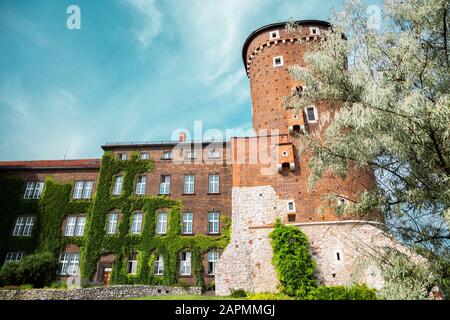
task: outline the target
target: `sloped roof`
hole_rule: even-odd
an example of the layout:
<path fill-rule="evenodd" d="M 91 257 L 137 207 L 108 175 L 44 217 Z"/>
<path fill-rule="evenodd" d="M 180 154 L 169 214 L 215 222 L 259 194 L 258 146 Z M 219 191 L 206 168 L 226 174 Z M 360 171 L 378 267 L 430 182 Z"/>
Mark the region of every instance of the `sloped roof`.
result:
<path fill-rule="evenodd" d="M 47 160 L 25 161 L 0 161 L 0 170 L 17 170 L 32 169 L 36 170 L 49 169 L 96 169 L 100 168 L 101 159 L 79 159 L 75 160 Z"/>

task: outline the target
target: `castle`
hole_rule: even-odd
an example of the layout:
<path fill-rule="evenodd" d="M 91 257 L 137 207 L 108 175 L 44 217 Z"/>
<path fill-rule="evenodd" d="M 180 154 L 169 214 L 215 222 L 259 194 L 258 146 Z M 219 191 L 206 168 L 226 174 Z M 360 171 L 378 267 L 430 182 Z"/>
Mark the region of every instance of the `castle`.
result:
<path fill-rule="evenodd" d="M 319 130 L 320 116 L 331 109 L 327 102 L 319 102 L 300 111 L 284 109 L 283 97 L 301 93 L 304 88 L 289 77 L 287 67 L 294 64 L 303 65 L 303 54 L 312 44 L 323 40 L 325 31 L 331 26 L 327 22 L 315 20 L 298 21 L 301 33 L 288 33 L 284 22 L 267 25 L 253 32 L 246 40 L 243 49 L 243 60 L 251 86 L 253 125 L 256 135 L 251 137 L 234 137 L 227 141 L 189 141 L 182 132 L 178 141 L 131 143 L 110 143 L 103 146 L 104 156 L 100 159 L 0 162 L 0 177 L 2 184 L 0 259 L 6 263 L 19 260 L 37 250 L 52 251 L 60 260 L 59 277 L 79 277 L 96 284 L 122 283 L 171 284 L 182 283 L 208 285 L 214 280 L 217 295 L 228 295 L 233 288 L 256 292 L 277 291 L 278 281 L 271 261 L 272 251 L 268 235 L 277 219 L 300 228 L 309 238 L 313 257 L 317 261 L 318 281 L 326 285 L 349 284 L 357 280 L 379 289 L 384 284 L 376 265 L 360 263 L 378 249 L 387 246 L 407 251 L 384 231 L 382 217 L 376 212 L 369 213 L 362 218 L 341 216 L 336 211 L 355 199 L 363 192 L 374 187 L 374 173 L 365 170 L 351 171 L 345 181 L 331 175 L 325 175 L 312 190 L 308 189 L 308 153 L 299 154 L 302 144 L 302 132 Z M 331 193 L 337 201 L 328 200 Z"/>

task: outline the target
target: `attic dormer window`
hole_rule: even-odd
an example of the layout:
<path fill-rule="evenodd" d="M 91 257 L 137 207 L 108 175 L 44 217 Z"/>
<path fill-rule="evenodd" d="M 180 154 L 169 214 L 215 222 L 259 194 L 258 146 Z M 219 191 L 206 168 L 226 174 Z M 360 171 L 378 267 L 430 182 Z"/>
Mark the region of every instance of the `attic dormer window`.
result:
<path fill-rule="evenodd" d="M 279 30 L 272 30 L 274 31 L 270 31 L 269 34 L 269 39 L 272 40 L 278 39 L 280 38 L 280 34 Z"/>

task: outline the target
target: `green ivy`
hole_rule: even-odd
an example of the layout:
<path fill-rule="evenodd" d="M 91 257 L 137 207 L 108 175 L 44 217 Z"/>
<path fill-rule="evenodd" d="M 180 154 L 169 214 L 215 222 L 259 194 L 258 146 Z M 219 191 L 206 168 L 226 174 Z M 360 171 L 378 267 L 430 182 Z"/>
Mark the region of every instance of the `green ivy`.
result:
<path fill-rule="evenodd" d="M 274 295 L 269 294 L 265 297 L 259 296 L 262 299 L 284 299 L 283 294 L 296 299 L 307 300 L 377 300 L 376 291 L 363 285 L 343 286 L 316 286 L 315 270 L 316 264 L 312 258 L 310 253 L 308 240 L 305 234 L 297 227 L 284 225 L 277 219 L 274 230 L 269 234 L 272 241 L 273 255 L 273 263 L 277 272 L 282 288 L 282 293 Z"/>
<path fill-rule="evenodd" d="M 307 237 L 300 229 L 292 226 L 285 226 L 277 219 L 274 230 L 271 232 L 270 237 L 272 241 L 273 255 L 273 264 L 275 265 L 278 277 L 285 293 L 290 296 L 307 296 L 310 291 L 314 290 L 316 284 L 315 273 L 316 264 L 310 255 L 309 244 Z"/>
<path fill-rule="evenodd" d="M 134 191 L 137 175 L 150 172 L 154 169 L 154 162 L 150 160 L 141 160 L 138 153 L 133 153 L 130 159 L 125 161 L 116 159 L 111 152 L 106 152 L 102 160 L 96 194 L 93 195 L 92 201 L 71 199 L 72 184 L 60 184 L 48 177 L 40 200 L 23 200 L 24 182 L 17 179 L 5 178 L 0 184 L 0 208 L 2 215 L 0 222 L 0 256 L 3 261 L 7 252 L 13 250 L 25 251 L 26 254 L 48 252 L 57 257 L 69 243 L 81 247 L 80 267 L 82 280 L 89 281 L 94 276 L 100 256 L 111 254 L 116 255 L 110 283 L 117 284 L 150 284 L 173 285 L 177 284 L 180 251 L 187 250 L 192 251 L 192 269 L 198 286 L 204 286 L 203 276 L 204 272 L 201 258 L 203 254 L 212 249 L 224 249 L 229 242 L 231 220 L 222 216 L 223 235 L 219 236 L 198 235 L 194 236 L 181 236 L 181 226 L 182 202 L 163 196 L 137 196 Z M 84 237 L 63 237 L 61 227 L 67 216 L 86 212 L 87 218 Z M 37 215 L 37 222 L 34 227 L 32 237 L 10 237 L 16 216 L 24 214 Z M 117 235 L 110 236 L 105 233 L 106 214 L 116 209 L 122 214 Z M 130 216 L 136 211 L 144 212 L 143 229 L 141 235 L 130 235 Z M 157 212 L 163 209 L 168 211 L 168 233 L 164 236 L 155 234 Z M 127 259 L 133 252 L 138 252 L 138 272 L 134 275 L 127 274 Z M 119 174 L 124 175 L 122 194 L 118 196 L 112 196 L 113 178 Z M 164 257 L 164 276 L 154 275 L 153 264 L 156 256 L 160 254 Z"/>

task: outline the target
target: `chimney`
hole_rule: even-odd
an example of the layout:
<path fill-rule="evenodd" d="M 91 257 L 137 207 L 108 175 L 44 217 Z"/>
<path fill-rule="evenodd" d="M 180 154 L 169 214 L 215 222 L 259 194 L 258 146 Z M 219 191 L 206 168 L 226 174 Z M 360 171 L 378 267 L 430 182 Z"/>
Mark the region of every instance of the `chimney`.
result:
<path fill-rule="evenodd" d="M 186 136 L 185 132 L 180 132 L 179 137 L 179 141 L 180 143 L 185 142 L 186 138 Z"/>

